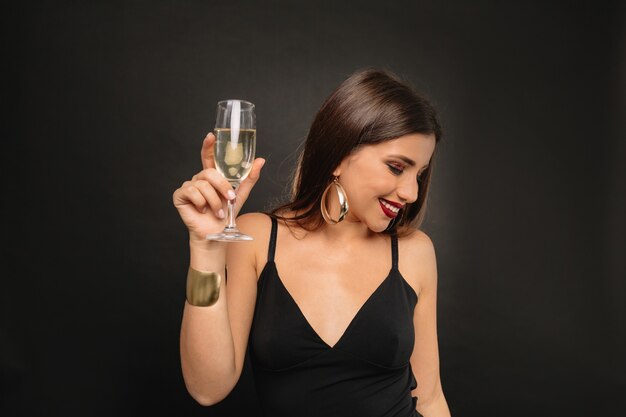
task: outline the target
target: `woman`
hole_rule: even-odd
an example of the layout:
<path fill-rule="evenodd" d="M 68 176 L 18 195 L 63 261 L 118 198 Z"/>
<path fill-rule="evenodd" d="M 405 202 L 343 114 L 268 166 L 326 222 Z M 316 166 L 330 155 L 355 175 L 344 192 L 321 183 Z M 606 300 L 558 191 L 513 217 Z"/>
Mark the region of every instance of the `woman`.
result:
<path fill-rule="evenodd" d="M 294 176 L 291 201 L 267 213 L 247 213 L 237 218 L 238 229 L 254 238 L 251 242 L 229 244 L 204 240 L 207 234 L 223 230 L 226 199 L 233 198 L 231 186 L 213 167 L 212 152 L 215 136 L 208 134 L 202 146 L 203 170 L 174 192 L 173 201 L 190 233 L 190 265 L 180 341 L 182 369 L 188 392 L 202 405 L 212 405 L 224 399 L 239 381 L 248 345 L 256 385 L 264 415 L 273 417 L 302 416 L 409 416 L 441 417 L 450 415 L 440 382 L 436 319 L 437 278 L 435 252 L 430 238 L 419 228 L 424 216 L 436 144 L 442 135 L 435 111 L 427 100 L 389 72 L 369 69 L 353 74 L 329 96 L 314 119 Z M 236 202 L 238 212 L 258 179 L 264 159 L 256 158 L 249 176 L 239 187 Z M 228 265 L 228 285 L 221 279 Z"/>

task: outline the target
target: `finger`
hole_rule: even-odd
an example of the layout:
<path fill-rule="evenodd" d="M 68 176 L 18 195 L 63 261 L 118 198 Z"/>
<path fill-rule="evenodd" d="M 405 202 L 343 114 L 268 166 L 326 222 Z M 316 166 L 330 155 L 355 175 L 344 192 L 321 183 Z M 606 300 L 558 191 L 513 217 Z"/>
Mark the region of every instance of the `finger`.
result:
<path fill-rule="evenodd" d="M 191 185 L 184 188 L 183 191 L 184 198 L 193 204 L 200 213 L 204 213 L 207 206 L 207 201 L 199 190 L 195 186 Z"/>
<path fill-rule="evenodd" d="M 201 171 L 194 175 L 191 180 L 193 182 L 200 180 L 210 181 L 211 177 L 211 171 L 217 171 L 213 168 L 209 168 Z"/>
<path fill-rule="evenodd" d="M 219 196 L 213 187 L 206 181 L 201 180 L 196 182 L 196 187 L 202 194 L 205 199 L 208 203 L 211 209 L 215 215 L 219 218 L 224 218 L 223 203 Z"/>
<path fill-rule="evenodd" d="M 189 199 L 186 195 L 188 186 L 191 185 L 191 181 L 185 181 L 173 194 L 173 202 L 175 206 L 177 206 L 184 205 L 189 203 Z"/>
<path fill-rule="evenodd" d="M 237 191 L 238 201 L 245 201 L 247 198 L 251 190 L 258 180 L 260 176 L 261 169 L 264 165 L 266 161 L 264 158 L 256 158 L 253 163 L 252 169 L 246 179 L 242 181 Z"/>
<path fill-rule="evenodd" d="M 201 152 L 201 157 L 202 165 L 203 169 L 211 168 L 215 168 L 214 161 L 214 144 L 216 139 L 213 133 L 209 132 L 203 141 Z"/>
<path fill-rule="evenodd" d="M 230 199 L 235 198 L 235 194 L 229 182 L 218 172 L 214 168 L 210 168 L 200 172 L 192 177 L 192 183 L 201 180 L 209 182 L 213 188 L 217 189 L 219 194 L 223 195 L 226 200 Z"/>

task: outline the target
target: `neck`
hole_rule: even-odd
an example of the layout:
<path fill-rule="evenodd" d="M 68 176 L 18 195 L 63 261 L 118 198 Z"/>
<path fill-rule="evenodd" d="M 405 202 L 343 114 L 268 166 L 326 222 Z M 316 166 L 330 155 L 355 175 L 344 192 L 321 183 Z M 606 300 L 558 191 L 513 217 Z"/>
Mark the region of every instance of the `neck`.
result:
<path fill-rule="evenodd" d="M 325 224 L 319 232 L 324 239 L 331 243 L 335 243 L 347 246 L 350 246 L 355 243 L 362 242 L 376 236 L 377 234 L 369 229 L 367 225 L 352 216 L 349 211 L 345 218 L 340 222 L 336 224 Z"/>
<path fill-rule="evenodd" d="M 331 244 L 336 244 L 348 246 L 376 237 L 379 233 L 371 231 L 367 225 L 358 219 L 349 211 L 342 221 L 336 224 L 330 224 L 324 221 L 318 229 L 311 232 L 306 232 L 305 234 L 315 235 L 321 238 Z M 299 210 L 289 213 L 281 213 L 287 217 L 294 217 L 304 212 L 304 210 Z M 331 218 L 336 219 L 339 217 L 337 213 L 331 213 Z"/>

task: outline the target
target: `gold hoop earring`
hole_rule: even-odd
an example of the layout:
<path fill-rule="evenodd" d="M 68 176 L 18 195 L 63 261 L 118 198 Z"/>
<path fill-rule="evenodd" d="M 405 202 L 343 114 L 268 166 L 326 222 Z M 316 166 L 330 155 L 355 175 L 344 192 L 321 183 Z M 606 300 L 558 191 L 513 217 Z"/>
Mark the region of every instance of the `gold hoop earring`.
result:
<path fill-rule="evenodd" d="M 336 224 L 342 221 L 345 217 L 349 210 L 347 195 L 345 191 L 341 185 L 338 181 L 338 177 L 334 177 L 333 181 L 326 187 L 322 196 L 320 203 L 320 207 L 322 215 L 325 221 L 330 224 Z M 338 220 L 332 219 L 328 210 L 325 205 L 326 197 L 331 185 L 333 185 L 336 187 L 340 205 L 340 212 Z"/>

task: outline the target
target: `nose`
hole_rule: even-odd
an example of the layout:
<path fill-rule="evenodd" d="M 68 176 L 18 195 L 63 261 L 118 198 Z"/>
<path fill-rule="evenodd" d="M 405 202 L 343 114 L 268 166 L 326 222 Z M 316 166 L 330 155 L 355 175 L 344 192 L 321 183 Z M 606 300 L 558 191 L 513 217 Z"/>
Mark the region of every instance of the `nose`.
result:
<path fill-rule="evenodd" d="M 409 176 L 405 176 L 398 184 L 397 192 L 398 196 L 404 203 L 408 204 L 412 203 L 416 201 L 418 196 L 419 187 L 416 179 Z"/>

